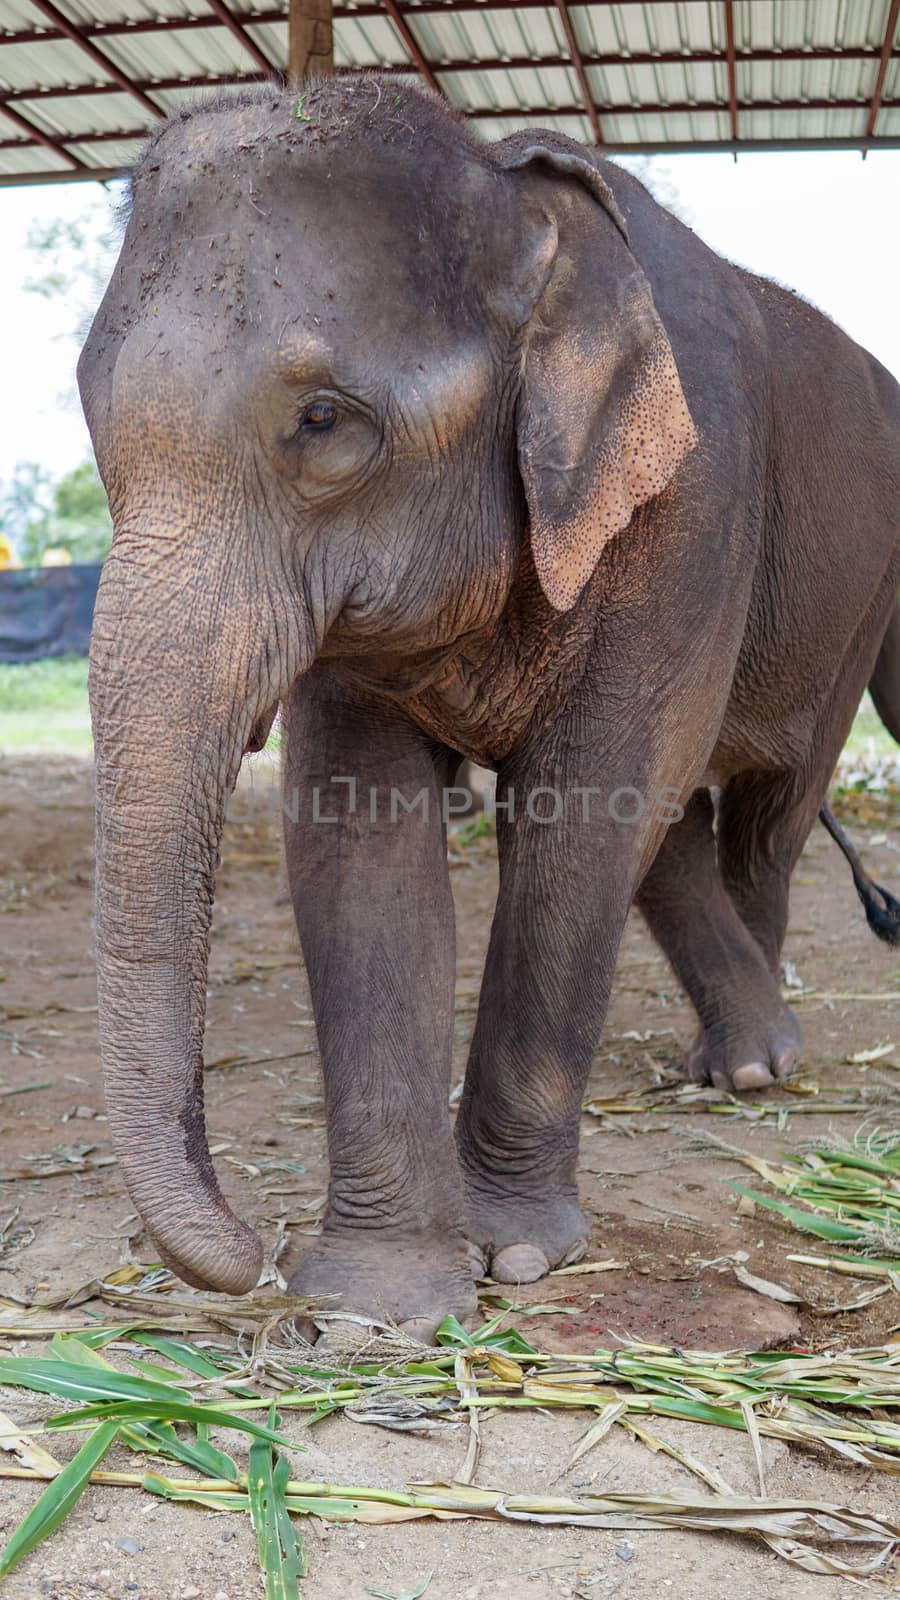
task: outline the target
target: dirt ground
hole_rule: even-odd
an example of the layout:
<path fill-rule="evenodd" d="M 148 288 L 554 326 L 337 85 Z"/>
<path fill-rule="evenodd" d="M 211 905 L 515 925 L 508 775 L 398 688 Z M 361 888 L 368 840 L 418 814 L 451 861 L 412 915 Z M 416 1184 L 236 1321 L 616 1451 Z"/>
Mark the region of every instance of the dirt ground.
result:
<path fill-rule="evenodd" d="M 690 1008 L 636 915 L 626 932 L 610 1014 L 589 1085 L 592 1099 L 632 1096 L 657 1084 L 664 1102 L 656 1112 L 584 1117 L 580 1164 L 582 1196 L 592 1227 L 589 1260 L 615 1258 L 621 1270 L 549 1280 L 523 1290 L 520 1304 L 554 1304 L 553 1314 L 516 1317 L 516 1325 L 545 1350 L 587 1351 L 623 1335 L 704 1349 L 877 1344 L 900 1331 L 900 1300 L 891 1292 L 864 1310 L 818 1316 L 742 1288 L 725 1258 L 745 1250 L 750 1268 L 823 1305 L 854 1300 L 867 1284 L 791 1263 L 798 1237 L 768 1213 L 741 1214 L 729 1179 L 750 1177 L 726 1152 L 712 1157 L 695 1144 L 703 1132 L 757 1154 L 777 1155 L 832 1131 L 850 1139 L 863 1122 L 897 1125 L 900 1084 L 900 956 L 868 934 L 844 861 L 818 828 L 797 871 L 786 954 L 803 988 L 790 990 L 807 1034 L 802 1084 L 817 1085 L 823 1106 L 848 1093 L 853 1105 L 818 1112 L 813 1096 L 776 1091 L 781 1117 L 725 1116 L 673 1107 L 665 1098 L 693 1031 Z M 130 1259 L 152 1260 L 111 1155 L 99 1077 L 91 923 L 92 823 L 91 767 L 86 761 L 18 758 L 0 759 L 0 1295 L 53 1300 Z M 240 788 L 225 834 L 210 974 L 207 1095 L 210 1135 L 225 1193 L 273 1247 L 281 1226 L 287 1235 L 284 1268 L 317 1225 L 327 1181 L 316 1040 L 281 863 L 280 827 L 269 767 L 258 765 Z M 755 1541 L 697 1533 L 617 1534 L 527 1525 L 421 1522 L 399 1527 L 331 1526 L 307 1519 L 308 1598 L 353 1600 L 375 1590 L 399 1597 L 431 1573 L 424 1600 L 641 1597 L 683 1593 L 740 1600 L 785 1593 L 795 1600 L 857 1592 L 856 1585 L 792 1570 Z M 90 1488 L 62 1529 L 16 1569 L 3 1594 L 77 1600 L 246 1600 L 263 1594 L 249 1520 L 160 1502 L 133 1490 Z M 528 1412 L 486 1418 L 479 1482 L 512 1490 L 699 1489 L 679 1465 L 615 1430 L 567 1475 L 563 1468 L 584 1416 Z M 420 1438 L 330 1417 L 309 1432 L 295 1468 L 304 1478 L 387 1485 L 452 1477 L 466 1450 L 462 1431 Z M 462 1077 L 496 886 L 493 843 L 485 838 L 451 853 L 458 920 L 458 996 L 454 1081 Z M 807 1494 L 896 1515 L 897 1479 L 834 1467 L 820 1456 L 764 1440 L 769 1493 Z M 754 1460 L 746 1437 L 660 1420 L 657 1431 L 719 1469 L 737 1491 L 755 1493 Z M 899 887 L 900 818 L 868 805 L 870 826 L 850 829 L 877 881 Z M 0 1543 L 36 1496 L 35 1486 L 0 1479 Z M 55 1409 L 20 1391 L 0 1392 L 1 1407 L 22 1424 Z M 846 1059 L 890 1040 L 897 1050 L 868 1065 Z M 3 1338 L 0 1352 L 40 1354 L 41 1346 Z M 134 1464 L 126 1451 L 108 1465 Z"/>

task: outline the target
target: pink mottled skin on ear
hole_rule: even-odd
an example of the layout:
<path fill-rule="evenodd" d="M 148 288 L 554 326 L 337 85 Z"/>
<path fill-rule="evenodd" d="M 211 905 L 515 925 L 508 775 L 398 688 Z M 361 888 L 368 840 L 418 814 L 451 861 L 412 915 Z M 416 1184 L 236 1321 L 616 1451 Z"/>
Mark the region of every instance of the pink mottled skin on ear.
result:
<path fill-rule="evenodd" d="M 534 562 L 545 595 L 557 611 L 567 611 L 576 602 L 608 541 L 628 527 L 635 509 L 662 492 L 697 442 L 697 433 L 683 394 L 675 361 L 661 326 L 655 340 L 643 357 L 628 394 L 599 455 L 591 489 L 573 504 L 571 517 L 562 520 L 541 514 L 541 493 L 528 483 L 528 477 L 537 478 L 541 464 L 523 464 L 532 513 L 531 537 Z M 578 374 L 580 382 L 590 382 L 590 370 Z"/>

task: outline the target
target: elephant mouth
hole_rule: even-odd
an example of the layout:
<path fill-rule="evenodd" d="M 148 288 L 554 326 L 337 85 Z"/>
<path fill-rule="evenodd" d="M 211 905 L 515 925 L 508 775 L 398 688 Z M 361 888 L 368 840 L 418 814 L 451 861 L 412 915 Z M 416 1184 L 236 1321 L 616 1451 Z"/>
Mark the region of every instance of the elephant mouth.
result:
<path fill-rule="evenodd" d="M 267 741 L 279 707 L 279 702 L 277 701 L 253 723 L 248 739 L 244 747 L 244 755 L 257 753 L 263 749 Z"/>

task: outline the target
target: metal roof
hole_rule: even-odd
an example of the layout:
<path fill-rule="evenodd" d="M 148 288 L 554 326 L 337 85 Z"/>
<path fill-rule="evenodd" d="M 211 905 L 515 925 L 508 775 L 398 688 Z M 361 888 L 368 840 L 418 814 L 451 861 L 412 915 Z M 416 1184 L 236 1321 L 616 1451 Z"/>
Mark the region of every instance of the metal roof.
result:
<path fill-rule="evenodd" d="M 416 72 L 496 138 L 537 120 L 616 153 L 812 148 L 869 149 L 900 147 L 900 0 L 701 0 L 568 4 L 563 0 L 334 0 L 334 57 L 337 72 L 376 67 L 398 73 Z M 111 177 L 131 164 L 154 121 L 197 97 L 197 91 L 283 76 L 288 56 L 287 0 L 44 0 L 0 0 L 0 184 Z"/>

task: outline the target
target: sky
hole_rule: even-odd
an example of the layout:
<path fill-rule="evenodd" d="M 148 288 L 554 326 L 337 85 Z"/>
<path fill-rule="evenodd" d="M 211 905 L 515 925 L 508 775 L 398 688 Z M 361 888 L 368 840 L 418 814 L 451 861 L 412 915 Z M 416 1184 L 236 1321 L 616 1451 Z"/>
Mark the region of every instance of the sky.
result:
<path fill-rule="evenodd" d="M 866 161 L 854 153 L 743 154 L 735 163 L 729 155 L 686 155 L 641 162 L 641 175 L 677 194 L 679 213 L 711 246 L 730 259 L 794 288 L 831 316 L 900 378 L 900 203 L 900 151 L 871 153 Z M 80 184 L 0 190 L 0 317 L 6 381 L 0 387 L 0 488 L 20 461 L 38 461 L 56 477 L 78 464 L 90 450 L 73 385 L 82 307 L 78 297 L 48 300 L 27 290 L 26 281 L 40 272 L 40 264 L 25 243 L 31 224 L 90 217 L 102 223 L 103 192 L 97 185 Z"/>

